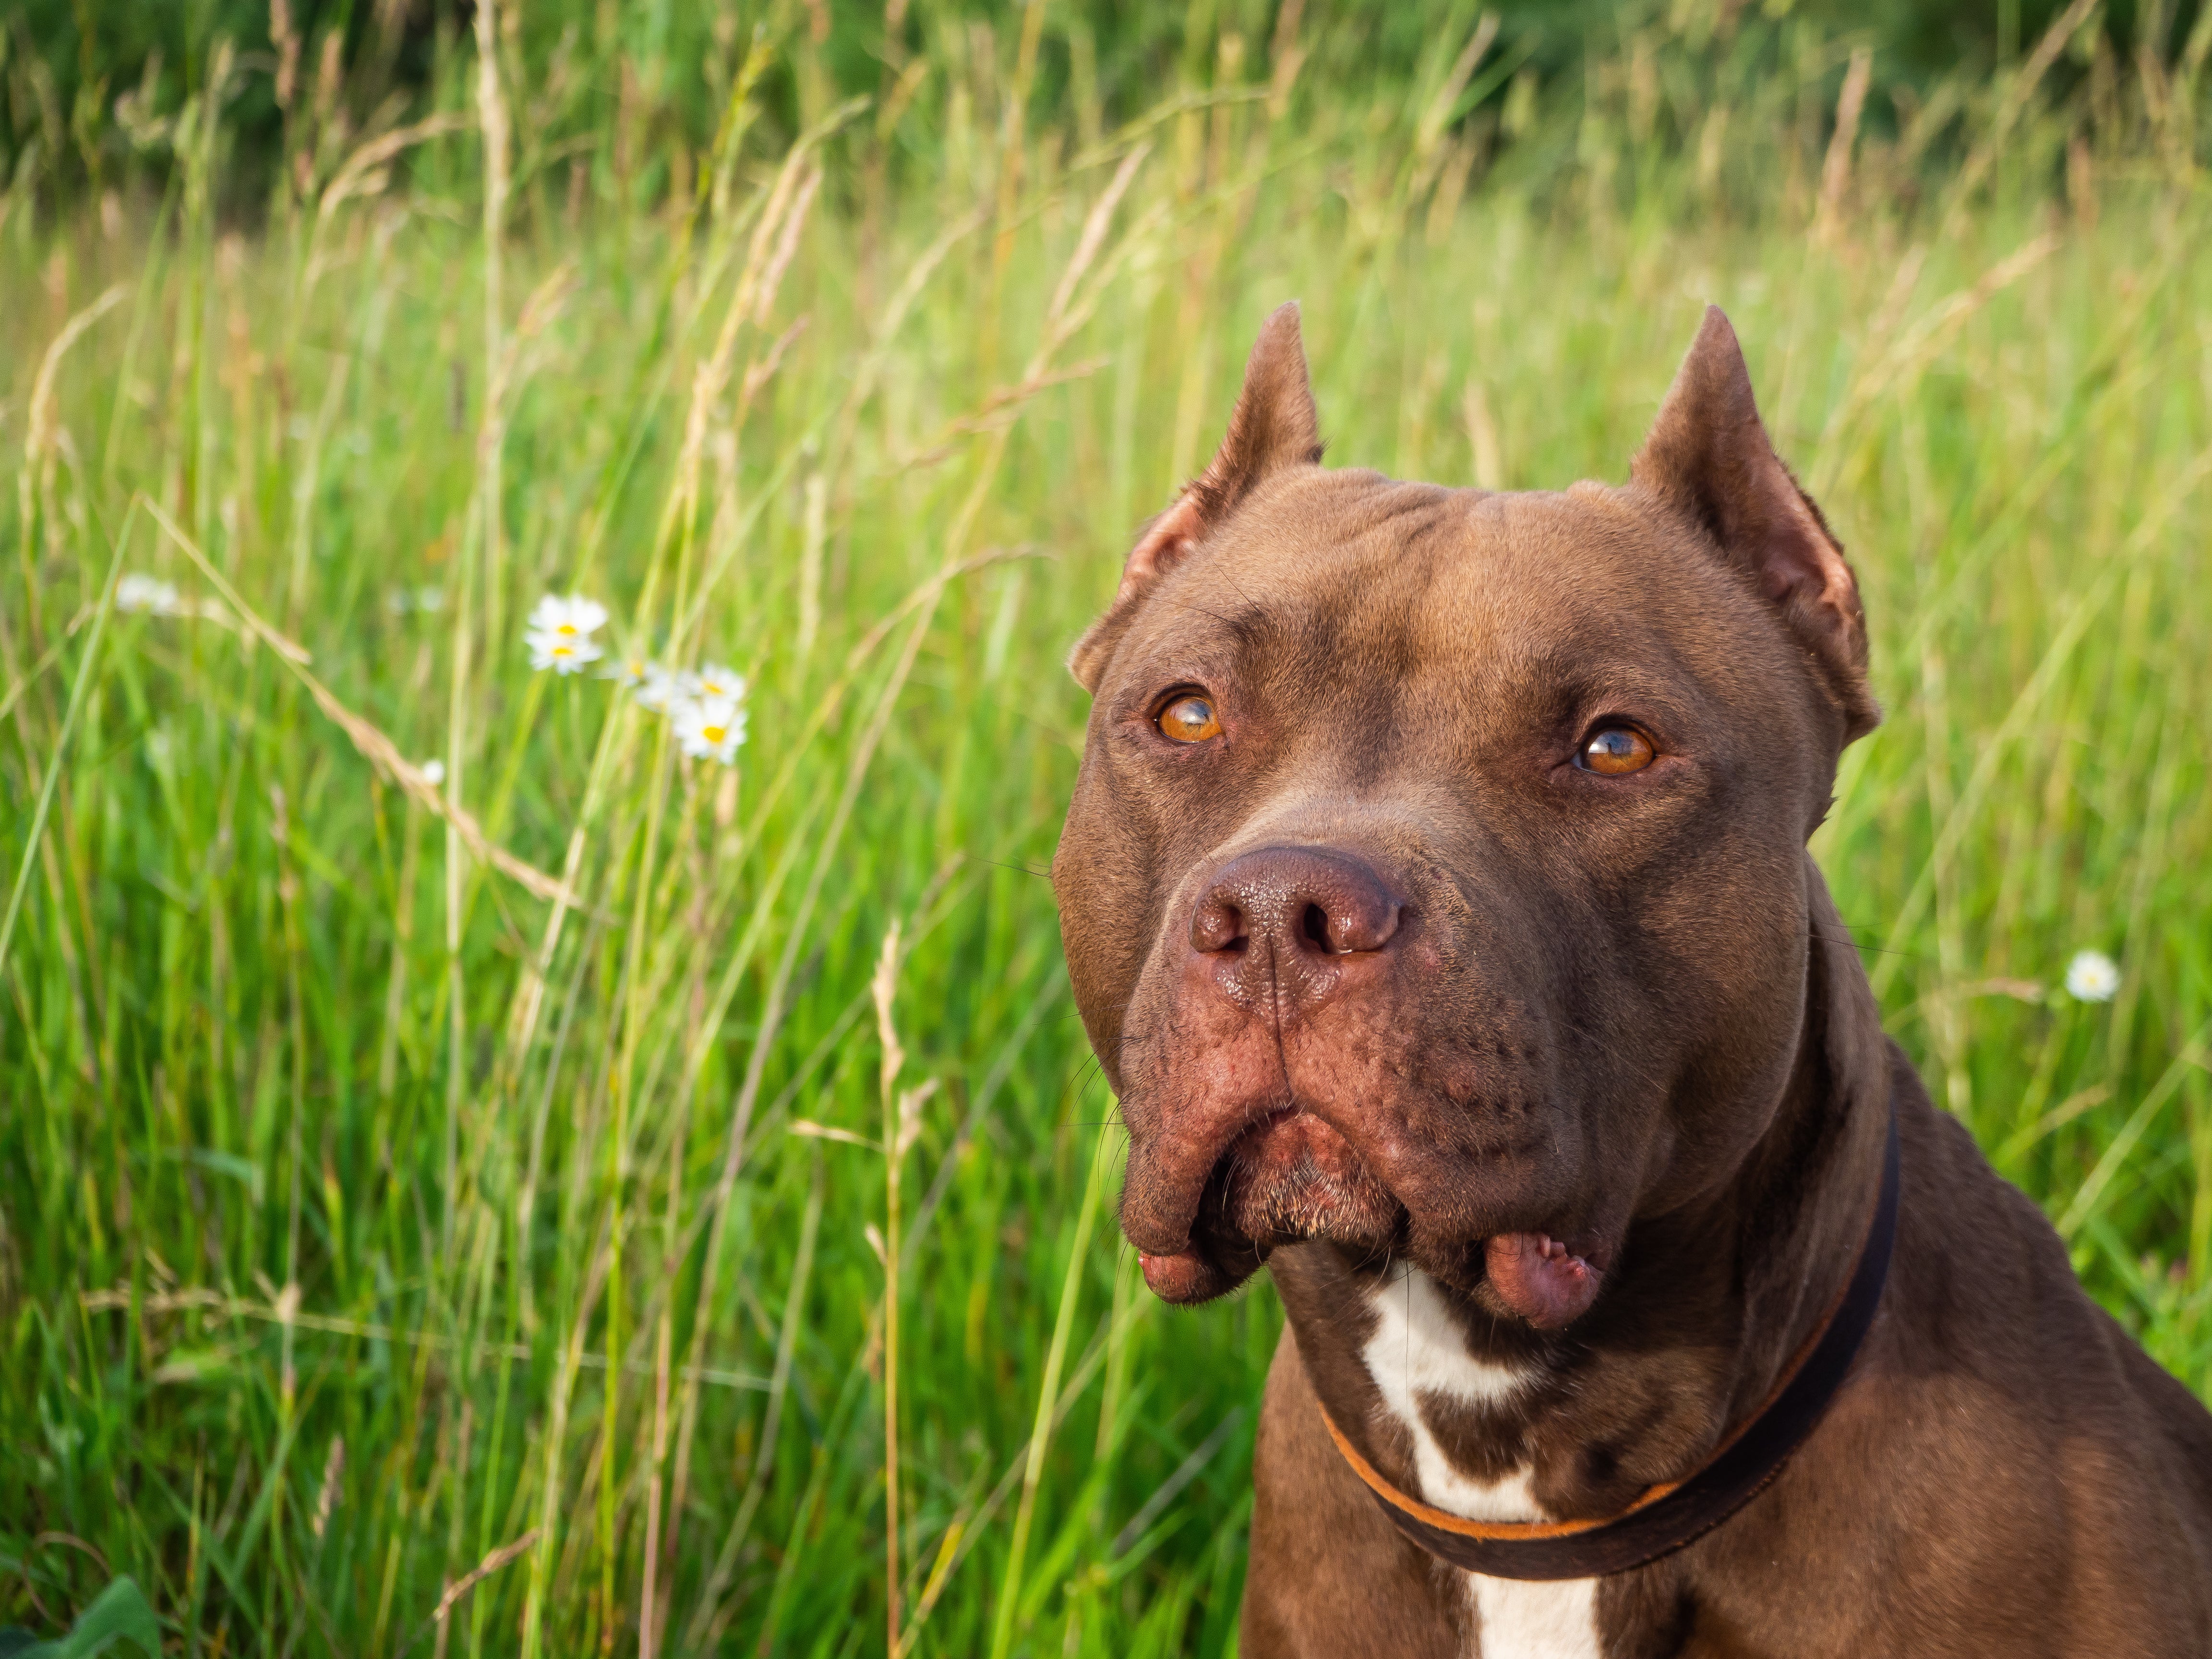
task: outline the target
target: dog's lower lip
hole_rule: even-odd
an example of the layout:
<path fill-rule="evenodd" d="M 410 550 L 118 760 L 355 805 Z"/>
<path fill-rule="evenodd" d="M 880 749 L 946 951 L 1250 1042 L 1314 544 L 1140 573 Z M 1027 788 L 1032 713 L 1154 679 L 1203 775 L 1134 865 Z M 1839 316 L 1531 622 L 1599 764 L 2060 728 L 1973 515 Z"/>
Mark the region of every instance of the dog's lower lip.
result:
<path fill-rule="evenodd" d="M 1139 1253 L 1139 1266 L 1148 1288 L 1162 1300 L 1173 1304 L 1188 1304 L 1209 1300 L 1235 1287 L 1242 1275 L 1224 1271 L 1206 1251 L 1193 1245 L 1174 1253 Z"/>
<path fill-rule="evenodd" d="M 1495 1296 L 1515 1314 L 1536 1328 L 1559 1328 L 1579 1318 L 1595 1301 L 1604 1279 L 1607 1260 L 1595 1241 L 1579 1241 L 1585 1248 L 1578 1249 L 1544 1231 L 1494 1234 L 1483 1245 L 1484 1275 Z"/>

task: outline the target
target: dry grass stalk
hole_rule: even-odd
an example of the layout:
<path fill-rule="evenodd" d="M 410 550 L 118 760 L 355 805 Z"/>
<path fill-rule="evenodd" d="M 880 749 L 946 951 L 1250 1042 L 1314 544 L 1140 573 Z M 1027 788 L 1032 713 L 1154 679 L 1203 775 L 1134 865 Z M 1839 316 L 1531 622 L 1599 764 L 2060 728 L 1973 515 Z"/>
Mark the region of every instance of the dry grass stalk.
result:
<path fill-rule="evenodd" d="M 1813 236 L 1816 243 L 1823 246 L 1833 239 L 1850 175 L 1852 153 L 1871 77 L 1873 54 L 1870 48 L 1861 46 L 1853 52 L 1838 99 L 1834 130 L 1824 163 Z"/>
<path fill-rule="evenodd" d="M 885 932 L 871 987 L 880 1047 L 879 1085 L 883 1111 L 883 1151 L 885 1159 L 884 1237 L 881 1255 L 884 1273 L 883 1334 L 886 1585 L 887 1589 L 887 1654 L 899 1651 L 901 1629 L 899 1401 L 901 1172 L 906 1146 L 896 1085 L 906 1056 L 896 1028 L 893 1012 L 900 956 L 900 924 L 896 919 Z"/>

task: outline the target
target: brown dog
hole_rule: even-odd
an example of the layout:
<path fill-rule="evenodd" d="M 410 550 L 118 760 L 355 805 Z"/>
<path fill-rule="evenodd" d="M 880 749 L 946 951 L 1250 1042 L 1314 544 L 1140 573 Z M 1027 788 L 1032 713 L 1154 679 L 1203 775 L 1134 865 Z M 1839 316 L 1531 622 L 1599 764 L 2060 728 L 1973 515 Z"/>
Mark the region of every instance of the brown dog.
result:
<path fill-rule="evenodd" d="M 1083 769 L 1054 872 L 1074 990 L 1132 1137 L 1121 1223 L 1163 1298 L 1201 1302 L 1269 1263 L 1291 1320 L 1266 1390 L 1241 1652 L 1267 1656 L 2191 1655 L 2212 1654 L 2212 1418 L 2083 1295 L 2049 1225 L 1929 1102 L 1893 1043 L 1805 846 L 1828 806 L 1839 750 L 1876 724 L 1855 579 L 1823 520 L 1770 448 L 1730 325 L 1712 309 L 1624 487 L 1497 495 L 1324 469 L 1293 307 L 1265 325 L 1220 453 L 1130 554 L 1118 597 L 1072 658 L 1094 701 Z M 1607 1565 L 1639 1524 L 1665 1537 Z"/>

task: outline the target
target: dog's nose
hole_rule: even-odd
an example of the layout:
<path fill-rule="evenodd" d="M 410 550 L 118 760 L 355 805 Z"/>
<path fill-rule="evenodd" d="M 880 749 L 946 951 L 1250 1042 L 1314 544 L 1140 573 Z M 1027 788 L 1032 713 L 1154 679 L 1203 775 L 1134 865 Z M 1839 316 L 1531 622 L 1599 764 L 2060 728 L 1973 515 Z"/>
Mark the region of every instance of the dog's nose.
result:
<path fill-rule="evenodd" d="M 1194 910 L 1188 934 L 1192 950 L 1215 961 L 1215 974 L 1224 990 L 1242 1000 L 1270 978 L 1291 1001 L 1316 1000 L 1338 981 L 1341 958 L 1370 956 L 1387 947 L 1397 932 L 1403 907 L 1376 872 L 1363 861 L 1340 851 L 1310 848 L 1268 848 L 1242 854 L 1223 868 Z"/>

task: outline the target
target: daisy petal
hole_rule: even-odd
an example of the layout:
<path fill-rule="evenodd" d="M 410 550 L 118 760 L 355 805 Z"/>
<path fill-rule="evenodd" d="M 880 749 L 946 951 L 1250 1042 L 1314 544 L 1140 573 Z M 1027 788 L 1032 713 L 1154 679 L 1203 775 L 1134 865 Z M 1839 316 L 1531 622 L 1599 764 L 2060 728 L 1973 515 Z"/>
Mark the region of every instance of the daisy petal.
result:
<path fill-rule="evenodd" d="M 743 676 L 725 665 L 708 663 L 702 665 L 693 677 L 692 694 L 702 697 L 718 696 L 741 702 L 746 693 L 746 683 Z"/>
<path fill-rule="evenodd" d="M 541 672 L 550 667 L 563 674 L 576 674 L 603 654 L 600 648 L 586 636 L 568 635 L 534 630 L 525 635 L 532 668 Z"/>
<path fill-rule="evenodd" d="M 609 620 L 605 607 L 594 599 L 574 595 L 562 596 L 548 594 L 540 599 L 527 618 L 527 627 L 534 631 L 570 637 L 588 637 Z"/>
<path fill-rule="evenodd" d="M 2075 954 L 2065 972 L 2065 985 L 2069 993 L 2078 1000 L 2087 1002 L 2107 1002 L 2113 1000 L 2120 985 L 2120 971 L 2117 963 L 2109 957 L 2095 950 L 2085 950 Z"/>
<path fill-rule="evenodd" d="M 179 592 L 172 583 L 144 574 L 133 572 L 118 580 L 112 602 L 118 610 L 127 612 L 168 616 L 182 614 L 183 607 Z"/>
<path fill-rule="evenodd" d="M 710 696 L 681 702 L 672 712 L 672 721 L 683 753 L 694 759 L 714 759 L 726 765 L 732 763 L 745 736 L 746 713 L 732 697 Z"/>

